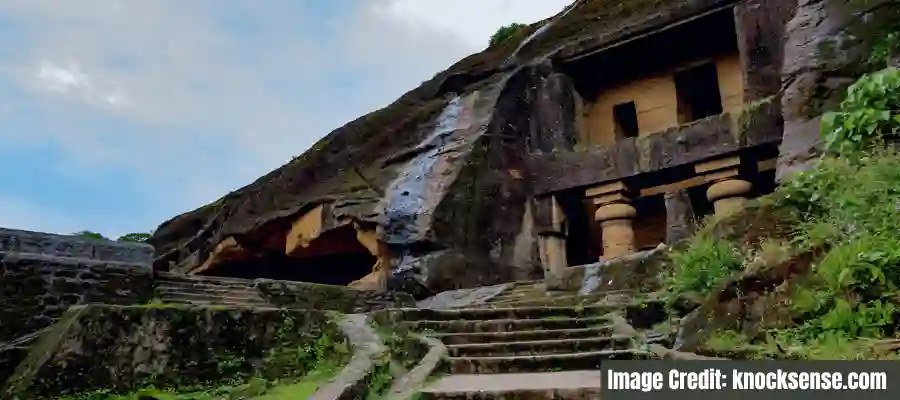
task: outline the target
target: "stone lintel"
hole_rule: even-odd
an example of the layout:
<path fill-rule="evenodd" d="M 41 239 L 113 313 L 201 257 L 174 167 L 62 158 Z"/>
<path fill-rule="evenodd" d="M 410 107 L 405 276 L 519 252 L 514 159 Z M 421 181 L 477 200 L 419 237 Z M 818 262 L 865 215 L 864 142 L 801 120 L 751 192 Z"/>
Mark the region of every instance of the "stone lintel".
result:
<path fill-rule="evenodd" d="M 585 191 L 585 196 L 589 198 L 599 197 L 605 195 L 619 193 L 629 193 L 630 189 L 621 181 L 618 181 L 610 183 L 590 188 Z"/>
<path fill-rule="evenodd" d="M 702 175 L 705 181 L 710 183 L 739 176 L 739 171 L 736 167 L 731 169 L 720 170 Z"/>
<path fill-rule="evenodd" d="M 735 168 L 741 165 L 741 161 L 739 156 L 733 156 L 731 157 L 723 158 L 705 162 L 699 163 L 695 165 L 695 172 L 698 174 L 705 174 L 725 169 Z"/>
<path fill-rule="evenodd" d="M 661 194 L 674 193 L 678 192 L 682 190 L 702 185 L 708 183 L 704 176 L 695 176 L 695 177 L 681 181 L 652 187 L 643 189 L 639 192 L 641 197 L 647 197 Z"/>

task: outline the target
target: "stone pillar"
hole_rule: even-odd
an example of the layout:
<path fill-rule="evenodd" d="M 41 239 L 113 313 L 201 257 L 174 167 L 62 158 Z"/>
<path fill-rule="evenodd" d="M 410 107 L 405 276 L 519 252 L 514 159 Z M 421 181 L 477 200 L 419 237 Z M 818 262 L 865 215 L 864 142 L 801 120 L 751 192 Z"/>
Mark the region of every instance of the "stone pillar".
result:
<path fill-rule="evenodd" d="M 621 182 L 616 182 L 587 190 L 586 194 L 598 207 L 595 213 L 595 220 L 599 223 L 602 232 L 603 252 L 601 259 L 606 260 L 629 254 L 635 252 L 635 234 L 633 228 L 633 221 L 637 214 L 636 210 L 631 204 L 630 190 Z"/>
<path fill-rule="evenodd" d="M 747 181 L 740 179 L 740 157 L 734 156 L 697 164 L 694 171 L 703 176 L 710 185 L 707 190 L 707 199 L 712 202 L 717 216 L 724 216 L 742 208 L 747 200 L 747 196 L 752 189 L 752 184 Z"/>
<path fill-rule="evenodd" d="M 667 221 L 666 244 L 672 246 L 690 237 L 693 233 L 695 229 L 695 219 L 693 207 L 687 189 L 682 189 L 665 193 L 664 198 L 666 210 Z"/>
<path fill-rule="evenodd" d="M 741 209 L 747 201 L 746 195 L 752 190 L 752 183 L 738 179 L 725 179 L 713 183 L 707 190 L 707 198 L 713 203 L 716 216 L 722 216 L 727 215 Z"/>
<path fill-rule="evenodd" d="M 537 228 L 539 240 L 538 244 L 543 271 L 546 280 L 551 281 L 562 276 L 568 266 L 566 245 L 567 227 L 565 215 L 555 196 L 550 196 L 536 199 L 535 224 Z"/>

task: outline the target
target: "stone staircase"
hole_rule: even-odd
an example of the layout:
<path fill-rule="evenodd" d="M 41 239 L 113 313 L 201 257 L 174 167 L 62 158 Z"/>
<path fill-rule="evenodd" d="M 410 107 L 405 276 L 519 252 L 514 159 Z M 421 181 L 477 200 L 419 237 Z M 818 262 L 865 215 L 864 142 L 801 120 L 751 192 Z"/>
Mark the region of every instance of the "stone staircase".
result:
<path fill-rule="evenodd" d="M 593 296 L 581 296 L 571 293 L 548 293 L 540 282 L 519 282 L 508 285 L 503 291 L 473 308 L 439 309 L 403 309 L 400 325 L 407 330 L 422 332 L 442 341 L 447 348 L 447 354 L 439 370 L 420 392 L 425 399 L 598 399 L 600 394 L 600 365 L 606 360 L 655 359 L 652 353 L 639 349 L 641 342 L 633 331 L 624 334 L 621 324 L 626 313 L 627 293 L 609 293 Z M 624 301 L 608 301 L 617 298 Z"/>
<path fill-rule="evenodd" d="M 172 274 L 163 272 L 158 272 L 155 279 L 156 284 L 155 293 L 157 300 L 164 303 L 203 305 L 216 305 L 258 307 L 275 307 L 264 299 L 254 285 L 254 281 L 245 279 Z"/>

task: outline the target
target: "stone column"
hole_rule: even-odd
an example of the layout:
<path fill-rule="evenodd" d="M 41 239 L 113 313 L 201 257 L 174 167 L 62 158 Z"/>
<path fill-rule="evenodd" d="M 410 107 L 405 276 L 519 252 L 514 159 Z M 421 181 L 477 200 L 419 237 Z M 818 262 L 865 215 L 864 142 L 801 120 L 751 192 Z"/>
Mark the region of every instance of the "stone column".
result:
<path fill-rule="evenodd" d="M 747 200 L 747 196 L 752 189 L 752 184 L 747 181 L 740 179 L 740 168 L 741 162 L 740 157 L 734 156 L 697 164 L 694 171 L 703 176 L 710 185 L 707 190 L 707 199 L 712 202 L 717 216 L 723 216 L 734 212 L 742 208 Z"/>
<path fill-rule="evenodd" d="M 595 220 L 599 223 L 602 232 L 603 250 L 602 260 L 608 260 L 635 252 L 635 234 L 633 228 L 633 221 L 637 214 L 636 210 L 631 204 L 630 190 L 621 182 L 616 182 L 587 190 L 586 194 L 598 207 L 595 213 Z"/>
<path fill-rule="evenodd" d="M 535 200 L 536 206 L 535 216 L 539 239 L 538 243 L 541 262 L 546 280 L 553 281 L 557 278 L 562 277 L 568 264 L 566 247 L 567 227 L 565 215 L 555 196 L 546 196 Z"/>
<path fill-rule="evenodd" d="M 747 201 L 747 196 L 752 188 L 752 184 L 747 181 L 739 179 L 723 179 L 712 184 L 707 190 L 707 198 L 713 203 L 716 216 L 722 216 L 727 215 L 741 209 Z"/>
<path fill-rule="evenodd" d="M 667 223 L 666 242 L 669 246 L 674 245 L 688 238 L 693 234 L 695 227 L 694 223 L 695 219 L 693 207 L 687 189 L 681 189 L 679 190 L 665 193 L 664 198 L 666 210 Z"/>

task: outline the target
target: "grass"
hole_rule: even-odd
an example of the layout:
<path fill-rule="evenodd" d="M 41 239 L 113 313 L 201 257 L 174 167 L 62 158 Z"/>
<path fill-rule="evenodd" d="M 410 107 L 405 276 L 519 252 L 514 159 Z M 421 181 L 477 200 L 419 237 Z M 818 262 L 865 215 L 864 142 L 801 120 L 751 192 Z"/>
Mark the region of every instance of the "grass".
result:
<path fill-rule="evenodd" d="M 324 384 L 336 375 L 341 370 L 337 364 L 329 363 L 324 363 L 296 382 L 287 384 L 277 385 L 266 391 L 264 395 L 254 398 L 258 400 L 274 400 L 303 399 L 307 398 L 313 394 Z"/>

